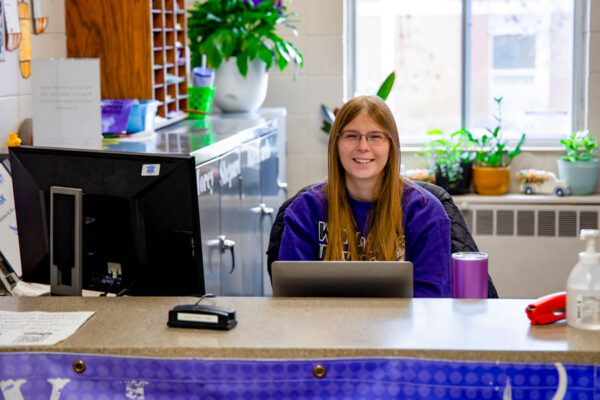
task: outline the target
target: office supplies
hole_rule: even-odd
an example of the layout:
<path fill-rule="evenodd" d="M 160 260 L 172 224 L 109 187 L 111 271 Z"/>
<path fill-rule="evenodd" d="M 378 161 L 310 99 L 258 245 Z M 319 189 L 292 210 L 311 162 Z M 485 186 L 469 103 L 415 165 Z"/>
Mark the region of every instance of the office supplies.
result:
<path fill-rule="evenodd" d="M 563 291 L 547 295 L 539 298 L 533 303 L 528 305 L 525 310 L 528 317 L 530 319 L 531 325 L 537 325 L 548 324 L 565 318 L 566 316 L 565 312 L 566 302 L 566 292 Z"/>
<path fill-rule="evenodd" d="M 179 305 L 169 311 L 169 318 L 167 324 L 171 327 L 194 328 L 206 329 L 227 330 L 234 328 L 237 324 L 235 310 L 226 309 L 215 305 L 207 305 L 199 304 L 203 299 L 216 297 L 212 294 L 204 294 L 195 304 Z"/>
<path fill-rule="evenodd" d="M 413 266 L 411 262 L 405 261 L 275 261 L 272 265 L 272 274 L 273 296 L 300 297 L 413 297 Z"/>

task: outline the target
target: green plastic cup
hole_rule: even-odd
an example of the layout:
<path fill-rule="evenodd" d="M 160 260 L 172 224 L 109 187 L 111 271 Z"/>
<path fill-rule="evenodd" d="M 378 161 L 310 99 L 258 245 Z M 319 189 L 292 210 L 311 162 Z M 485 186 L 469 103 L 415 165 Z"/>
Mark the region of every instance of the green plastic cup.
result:
<path fill-rule="evenodd" d="M 207 87 L 200 87 L 190 86 L 188 89 L 188 118 L 195 119 L 202 119 L 211 112 L 214 96 L 215 86 Z"/>

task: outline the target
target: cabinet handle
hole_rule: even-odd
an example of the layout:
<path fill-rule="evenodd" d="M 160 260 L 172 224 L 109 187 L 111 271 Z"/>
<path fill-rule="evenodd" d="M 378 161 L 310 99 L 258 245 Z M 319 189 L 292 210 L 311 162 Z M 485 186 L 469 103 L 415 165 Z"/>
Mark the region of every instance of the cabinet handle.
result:
<path fill-rule="evenodd" d="M 284 190 L 286 193 L 287 195 L 288 188 L 288 184 L 287 182 L 283 182 L 278 179 L 277 182 L 277 184 L 278 188 Z"/>
<path fill-rule="evenodd" d="M 251 211 L 254 213 L 259 213 L 264 216 L 267 215 L 271 215 L 274 213 L 274 209 L 270 207 L 267 207 L 266 204 L 262 203 L 260 205 L 255 207 L 251 208 Z"/>
<path fill-rule="evenodd" d="M 222 244 L 221 247 L 221 252 L 224 253 L 228 248 L 231 252 L 232 264 L 231 270 L 228 273 L 232 274 L 235 268 L 235 258 L 234 251 L 235 241 L 228 239 L 227 240 L 225 235 L 220 235 L 219 238 Z"/>
<path fill-rule="evenodd" d="M 235 242 L 234 240 L 226 239 L 226 235 L 218 235 L 218 239 L 208 240 L 206 243 L 209 248 L 218 248 L 221 253 L 227 252 L 228 248 L 231 252 L 232 260 L 232 267 L 229 273 L 233 273 L 235 266 L 235 261 L 234 250 Z"/>
<path fill-rule="evenodd" d="M 259 206 L 251 208 L 251 211 L 256 214 L 261 214 L 261 216 L 269 216 L 271 221 L 271 225 L 273 223 L 273 219 L 274 209 L 270 207 L 266 206 L 266 204 L 262 203 Z"/>

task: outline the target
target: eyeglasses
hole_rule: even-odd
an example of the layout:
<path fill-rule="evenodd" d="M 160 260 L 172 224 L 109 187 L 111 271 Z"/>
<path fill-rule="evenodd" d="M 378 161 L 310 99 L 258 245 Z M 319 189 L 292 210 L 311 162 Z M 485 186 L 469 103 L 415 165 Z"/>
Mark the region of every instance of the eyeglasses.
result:
<path fill-rule="evenodd" d="M 382 132 L 370 132 L 366 134 L 361 134 L 355 131 L 343 131 L 338 134 L 342 143 L 351 145 L 355 145 L 359 144 L 363 136 L 366 137 L 367 142 L 369 145 L 376 146 L 385 144 L 388 139 L 389 141 L 389 136 Z"/>

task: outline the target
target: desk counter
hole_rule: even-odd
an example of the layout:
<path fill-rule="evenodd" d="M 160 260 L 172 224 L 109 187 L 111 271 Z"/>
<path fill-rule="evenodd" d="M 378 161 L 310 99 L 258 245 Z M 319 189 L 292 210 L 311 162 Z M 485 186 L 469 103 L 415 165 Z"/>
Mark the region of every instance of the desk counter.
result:
<path fill-rule="evenodd" d="M 162 297 L 79 298 L 74 297 L 17 298 L 0 298 L 0 309 L 15 311 L 95 311 L 95 315 L 68 339 L 54 346 L 18 346 L 1 348 L 6 352 L 58 352 L 177 358 L 255 358 L 408 357 L 435 359 L 525 362 L 556 362 L 590 364 L 600 364 L 600 333 L 578 330 L 567 326 L 565 322 L 544 326 L 530 326 L 524 310 L 530 300 L 518 299 L 464 300 L 444 299 L 357 299 L 229 297 L 217 298 L 217 304 L 237 310 L 238 326 L 230 331 L 220 331 L 173 328 L 166 326 L 168 310 L 176 305 L 194 303 L 194 298 Z"/>

